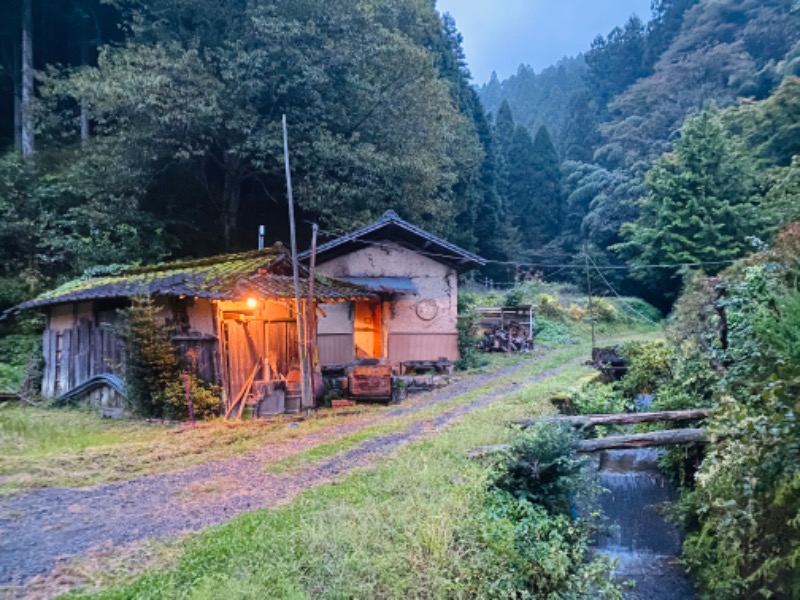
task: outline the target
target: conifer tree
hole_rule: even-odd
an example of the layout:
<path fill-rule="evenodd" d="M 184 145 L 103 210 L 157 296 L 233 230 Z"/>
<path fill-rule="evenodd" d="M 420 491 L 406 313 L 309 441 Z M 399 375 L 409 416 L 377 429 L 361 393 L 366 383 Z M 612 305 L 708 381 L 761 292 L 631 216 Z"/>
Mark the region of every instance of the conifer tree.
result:
<path fill-rule="evenodd" d="M 507 101 L 504 99 L 498 110 L 495 120 L 495 134 L 500 149 L 503 154 L 507 154 L 510 145 L 515 132 L 516 127 L 511 109 Z"/>
<path fill-rule="evenodd" d="M 534 159 L 534 148 L 532 139 L 527 129 L 517 125 L 506 149 L 504 168 L 504 187 L 506 203 L 513 218 L 514 225 L 518 228 L 524 248 L 531 248 L 535 242 L 536 229 L 535 198 L 537 193 L 536 184 L 536 165 Z"/>
<path fill-rule="evenodd" d="M 705 263 L 704 270 L 713 274 L 725 267 L 724 262 L 742 256 L 748 247 L 747 237 L 759 233 L 762 219 L 756 209 L 755 181 L 751 159 L 726 132 L 717 109 L 713 107 L 697 116 L 689 118 L 684 125 L 674 151 L 666 154 L 655 163 L 646 176 L 647 195 L 639 201 L 640 215 L 638 219 L 625 225 L 622 229 L 626 242 L 616 247 L 633 264 L 666 264 Z M 670 269 L 645 269 L 636 273 L 638 277 L 654 285 L 657 291 L 672 296 L 678 291 L 678 267 Z"/>
<path fill-rule="evenodd" d="M 533 212 L 530 216 L 532 220 L 530 229 L 531 233 L 531 241 L 537 245 L 542 245 L 554 239 L 560 232 L 563 218 L 562 211 L 561 176 L 559 159 L 546 126 L 542 125 L 538 130 L 533 143 L 534 188 L 536 191 L 533 200 Z"/>

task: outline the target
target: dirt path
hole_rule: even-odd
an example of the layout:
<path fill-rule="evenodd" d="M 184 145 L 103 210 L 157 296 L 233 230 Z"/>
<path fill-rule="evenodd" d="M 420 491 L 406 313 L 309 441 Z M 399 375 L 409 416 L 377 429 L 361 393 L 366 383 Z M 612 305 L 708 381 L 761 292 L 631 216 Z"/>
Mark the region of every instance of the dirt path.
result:
<path fill-rule="evenodd" d="M 457 397 L 511 375 L 523 367 L 524 363 L 490 374 L 474 375 L 408 405 L 403 405 L 366 420 L 338 425 L 320 432 L 266 446 L 237 457 L 209 463 L 178 472 L 144 477 L 126 482 L 81 489 L 67 488 L 46 488 L 0 501 L 0 586 L 21 585 L 30 578 L 50 572 L 62 557 L 80 555 L 101 544 L 122 545 L 145 539 L 164 539 L 226 521 L 239 513 L 278 504 L 289 500 L 305 489 L 333 481 L 413 441 L 449 425 L 465 414 L 492 403 L 518 388 L 519 382 L 510 382 L 473 401 L 458 405 L 431 419 L 420 418 L 398 432 L 374 437 L 347 450 L 292 472 L 271 474 L 267 467 L 280 459 L 398 416 L 415 414 L 426 408 Z M 570 363 L 523 381 L 528 384 L 551 378 L 568 367 Z"/>

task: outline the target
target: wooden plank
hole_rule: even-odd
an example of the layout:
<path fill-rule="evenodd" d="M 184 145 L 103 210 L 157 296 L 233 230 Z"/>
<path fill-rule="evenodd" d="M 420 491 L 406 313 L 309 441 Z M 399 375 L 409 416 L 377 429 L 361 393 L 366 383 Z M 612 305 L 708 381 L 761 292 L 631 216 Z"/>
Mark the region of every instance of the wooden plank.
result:
<path fill-rule="evenodd" d="M 242 387 L 238 392 L 235 398 L 227 408 L 225 414 L 226 420 L 237 405 L 241 404 L 238 413 L 237 418 L 240 418 L 246 396 L 250 389 L 257 373 L 261 365 L 262 359 L 258 357 L 254 365 L 250 374 Z"/>
<path fill-rule="evenodd" d="M 695 443 L 707 443 L 708 439 L 703 429 L 679 429 L 645 433 L 615 436 L 579 441 L 577 452 L 587 453 L 606 450 L 625 449 L 635 449 L 647 447 L 656 447 Z"/>
<path fill-rule="evenodd" d="M 59 362 L 59 379 L 57 383 L 57 393 L 63 393 L 69 391 L 70 387 L 71 353 L 72 330 L 64 330 L 61 335 L 61 354 Z"/>
<path fill-rule="evenodd" d="M 68 378 L 68 390 L 73 389 L 79 382 L 77 379 L 78 366 L 80 350 L 80 326 L 78 322 L 71 328 L 70 345 L 70 360 L 66 363 L 69 367 Z"/>
<path fill-rule="evenodd" d="M 602 425 L 625 425 L 642 423 L 701 420 L 707 418 L 713 411 L 709 409 L 698 409 L 694 410 L 670 411 L 620 414 L 600 414 L 543 418 L 520 420 L 511 423 L 525 429 L 538 423 L 561 424 L 568 424 L 578 428 L 584 428 Z"/>
<path fill-rule="evenodd" d="M 43 355 L 45 363 L 42 384 L 42 394 L 46 397 L 52 397 L 54 394 L 54 385 L 55 363 L 54 359 L 55 345 L 55 332 L 49 329 L 44 332 L 43 339 Z"/>

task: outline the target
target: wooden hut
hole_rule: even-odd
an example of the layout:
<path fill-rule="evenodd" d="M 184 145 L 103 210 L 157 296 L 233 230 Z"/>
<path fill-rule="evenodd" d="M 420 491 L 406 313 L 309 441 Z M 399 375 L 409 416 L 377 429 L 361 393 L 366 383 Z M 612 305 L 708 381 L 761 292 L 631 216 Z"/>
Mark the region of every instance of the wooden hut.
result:
<path fill-rule="evenodd" d="M 329 307 L 318 321 L 317 338 L 319 362 L 324 368 L 347 364 L 356 359 L 377 359 L 398 371 L 416 363 L 452 362 L 458 359 L 457 307 L 458 275 L 486 264 L 485 259 L 421 229 L 402 219 L 393 211 L 387 211 L 378 221 L 320 246 L 317 250 L 317 269 L 326 276 L 358 285 L 373 292 L 375 297 L 354 300 Z M 305 252 L 300 259 L 308 259 L 311 255 Z"/>
<path fill-rule="evenodd" d="M 203 379 L 221 386 L 229 399 L 237 397 L 257 365 L 262 379 L 281 379 L 298 365 L 297 325 L 290 257 L 281 245 L 264 250 L 111 271 L 107 274 L 72 281 L 6 312 L 37 308 L 44 310 L 47 316 L 43 347 L 45 365 L 41 391 L 45 397 L 59 397 L 101 375 L 124 376 L 125 349 L 116 333 L 120 318 L 119 310 L 129 306 L 131 298 L 140 295 L 151 296 L 181 358 Z M 372 300 L 374 294 L 352 283 L 320 278 L 314 286 L 315 303 L 333 304 Z M 304 272 L 300 293 L 307 298 L 307 276 Z M 96 403 L 113 404 L 119 400 L 106 395 Z"/>

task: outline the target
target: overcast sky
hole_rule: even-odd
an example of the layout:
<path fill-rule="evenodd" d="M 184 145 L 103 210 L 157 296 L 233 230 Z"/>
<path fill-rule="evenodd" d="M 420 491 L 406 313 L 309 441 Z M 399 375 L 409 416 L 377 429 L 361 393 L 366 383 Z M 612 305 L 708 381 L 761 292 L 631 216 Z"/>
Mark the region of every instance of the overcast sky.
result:
<path fill-rule="evenodd" d="M 494 70 L 502 80 L 515 72 L 521 63 L 531 65 L 537 72 L 566 56 L 571 56 L 587 50 L 597 34 L 607 34 L 614 26 L 621 25 L 635 12 L 646 22 L 650 14 L 650 0 L 438 0 L 439 12 L 449 12 L 456 20 L 458 28 L 464 37 L 464 46 L 475 83 L 486 83 Z"/>

